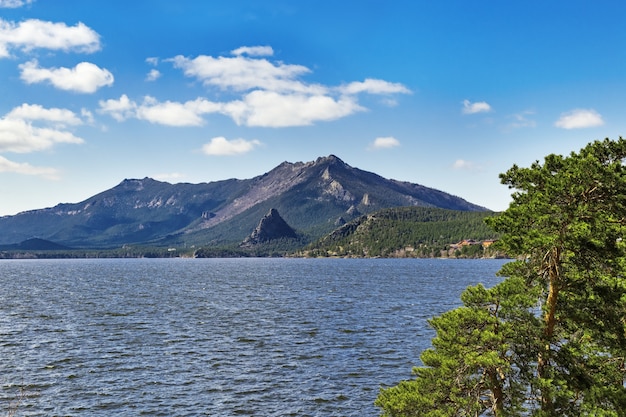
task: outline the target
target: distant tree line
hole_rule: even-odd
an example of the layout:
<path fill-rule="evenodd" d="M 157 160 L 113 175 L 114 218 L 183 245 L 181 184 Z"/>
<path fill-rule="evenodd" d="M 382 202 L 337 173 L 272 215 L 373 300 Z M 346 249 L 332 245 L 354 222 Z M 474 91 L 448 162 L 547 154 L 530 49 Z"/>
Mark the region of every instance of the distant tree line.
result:
<path fill-rule="evenodd" d="M 483 248 L 480 244 L 463 246 L 457 250 L 452 248 L 452 244 L 468 239 L 479 241 L 496 239 L 498 235 L 485 222 L 486 218 L 492 216 L 493 212 L 472 212 L 420 207 L 403 207 L 386 209 L 363 216 L 347 224 L 325 237 L 305 248 L 302 253 L 308 256 L 401 257 L 438 257 L 442 256 L 461 257 L 477 257 L 496 255 L 492 250 Z"/>

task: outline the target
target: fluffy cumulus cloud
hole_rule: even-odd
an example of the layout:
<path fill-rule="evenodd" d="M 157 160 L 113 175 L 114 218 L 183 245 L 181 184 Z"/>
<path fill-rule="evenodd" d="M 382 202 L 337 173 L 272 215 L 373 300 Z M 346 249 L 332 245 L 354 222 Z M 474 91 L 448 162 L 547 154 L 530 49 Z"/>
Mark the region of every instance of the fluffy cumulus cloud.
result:
<path fill-rule="evenodd" d="M 159 71 L 155 69 L 151 69 L 146 76 L 146 81 L 156 81 L 161 75 L 160 71 Z"/>
<path fill-rule="evenodd" d="M 151 69 L 147 74 L 145 80 L 148 81 L 155 81 L 162 76 L 160 71 L 156 69 Z M 155 57 L 149 57 L 145 60 L 149 65 L 156 66 L 159 64 L 159 58 Z"/>
<path fill-rule="evenodd" d="M 374 141 L 369 147 L 369 149 L 375 150 L 380 149 L 387 149 L 396 147 L 400 146 L 400 141 L 393 137 L 379 137 L 374 140 Z"/>
<path fill-rule="evenodd" d="M 29 153 L 48 149 L 58 144 L 83 144 L 83 139 L 74 135 L 67 127 L 84 124 L 85 120 L 90 121 L 91 113 L 85 110 L 81 112 L 80 116 L 70 110 L 58 108 L 45 108 L 39 105 L 22 104 L 0 118 L 0 153 Z M 26 163 L 18 163 L 10 160 L 0 155 L 0 172 L 12 172 L 20 174 L 41 176 L 50 179 L 58 179 L 58 171 L 52 168 L 36 167 Z"/>
<path fill-rule="evenodd" d="M 78 144 L 83 143 L 82 139 L 76 136 L 65 127 L 69 125 L 77 125 L 82 124 L 82 120 L 74 113 L 68 110 L 55 108 L 49 109 L 36 105 L 25 104 L 15 108 L 0 119 L 0 152 L 28 153 L 47 149 L 59 143 L 65 143 Z"/>
<path fill-rule="evenodd" d="M 243 91 L 254 89 L 261 89 L 282 92 L 318 93 L 325 91 L 324 87 L 304 83 L 297 79 L 300 75 L 311 73 L 305 66 L 280 63 L 274 63 L 266 59 L 251 58 L 243 56 L 225 57 L 217 57 L 202 55 L 192 59 L 182 56 L 177 56 L 171 59 L 175 67 L 183 70 L 185 75 L 197 79 L 207 86 L 211 86 L 226 90 Z"/>
<path fill-rule="evenodd" d="M 119 121 L 135 118 L 157 124 L 169 126 L 202 126 L 205 122 L 202 115 L 217 113 L 231 117 L 239 125 L 266 127 L 281 127 L 310 125 L 317 121 L 328 121 L 340 118 L 363 109 L 352 99 L 346 97 L 336 100 L 332 97 L 321 95 L 287 94 L 258 90 L 245 95 L 242 99 L 224 103 L 211 101 L 201 98 L 183 103 L 170 101 L 160 102 L 151 97 L 145 97 L 142 103 L 136 103 L 124 95 L 117 99 L 99 101 L 99 113 L 108 114 Z"/>
<path fill-rule="evenodd" d="M 564 129 L 575 129 L 602 126 L 604 121 L 599 113 L 592 109 L 576 109 L 569 112 L 563 113 L 559 119 L 555 122 L 555 126 Z"/>
<path fill-rule="evenodd" d="M 338 119 L 364 109 L 353 99 L 349 97 L 342 97 L 338 99 L 325 95 L 289 94 L 283 94 L 271 91 L 256 90 L 246 95 L 242 100 L 229 103 L 222 107 L 222 113 L 229 115 L 239 125 L 266 127 L 282 127 L 311 125 L 319 121 L 329 121 Z"/>
<path fill-rule="evenodd" d="M 170 126 L 200 126 L 204 124 L 204 120 L 201 116 L 204 114 L 217 112 L 221 106 L 204 99 L 198 99 L 183 103 L 167 101 L 165 102 L 160 102 L 151 97 L 145 97 L 143 103 L 136 107 L 136 118 L 148 121 L 152 123 Z"/>
<path fill-rule="evenodd" d="M 383 95 L 387 98 L 395 94 L 409 94 L 410 90 L 402 84 L 375 79 L 353 82 L 337 87 L 305 82 L 302 77 L 312 72 L 305 66 L 273 61 L 263 57 L 272 56 L 274 52 L 270 46 L 245 46 L 231 51 L 231 56 L 216 56 L 201 55 L 194 58 L 179 56 L 165 60 L 172 63 L 174 67 L 182 70 L 185 76 L 195 79 L 210 89 L 217 89 L 220 97 L 230 95 L 231 100 L 213 101 L 203 98 L 184 103 L 171 102 L 161 103 L 146 100 L 140 105 L 124 95 L 118 100 L 100 101 L 100 112 L 109 114 L 119 121 L 132 117 L 172 126 L 200 126 L 203 122 L 203 115 L 217 113 L 231 117 L 236 124 L 245 126 L 274 127 L 308 126 L 319 122 L 336 120 L 367 109 L 358 103 L 358 95 L 362 93 Z M 153 66 L 159 63 L 158 58 L 150 58 L 146 61 Z"/>
<path fill-rule="evenodd" d="M 67 109 L 57 108 L 46 108 L 40 105 L 23 103 L 0 118 L 0 153 L 28 153 L 50 149 L 58 144 L 81 144 L 84 140 L 71 132 L 72 127 L 93 122 L 93 114 L 84 108 L 79 114 Z M 56 51 L 90 53 L 100 50 L 100 37 L 95 31 L 82 23 L 71 26 L 64 24 L 32 19 L 16 23 L 0 19 L 0 58 L 10 58 L 15 50 L 27 52 L 37 49 L 46 49 Z M 28 84 L 46 82 L 60 89 L 84 93 L 94 93 L 98 88 L 113 84 L 113 75 L 108 71 L 88 62 L 80 63 L 73 68 L 41 68 L 37 61 L 33 60 L 20 65 L 21 79 Z M 26 162 L 14 162 L 0 155 L 0 172 L 11 172 L 19 174 L 40 176 L 49 179 L 59 179 L 59 171 L 53 168 L 34 166 Z M 33 0 L 0 0 L 0 7 L 19 7 L 32 3 Z"/>
<path fill-rule="evenodd" d="M 127 95 L 123 94 L 119 99 L 111 99 L 99 101 L 99 113 L 108 114 L 116 120 L 120 122 L 135 116 L 137 105 L 135 102 L 130 100 Z"/>
<path fill-rule="evenodd" d="M 210 142 L 203 145 L 202 150 L 206 155 L 217 156 L 224 156 L 235 155 L 250 152 L 256 147 L 262 144 L 257 140 L 245 140 L 240 138 L 238 139 L 229 140 L 224 137 L 213 137 Z"/>
<path fill-rule="evenodd" d="M 24 103 L 20 106 L 14 108 L 4 117 L 8 119 L 19 119 L 27 121 L 41 121 L 50 122 L 58 126 L 75 125 L 79 125 L 83 124 L 83 120 L 75 113 L 67 109 L 53 108 L 44 108 L 43 106 L 35 104 L 33 105 Z M 82 115 L 89 117 L 90 113 L 84 109 Z"/>
<path fill-rule="evenodd" d="M 224 108 L 221 104 L 212 102 L 201 98 L 183 103 L 170 101 L 160 102 L 154 98 L 149 96 L 144 97 L 143 103 L 138 103 L 131 100 L 125 94 L 118 99 L 103 100 L 99 102 L 99 113 L 108 114 L 115 119 L 119 121 L 123 121 L 130 118 L 135 118 L 156 124 L 181 127 L 186 126 L 200 126 L 204 124 L 204 120 L 201 115 L 219 112 Z"/>
<path fill-rule="evenodd" d="M 38 127 L 22 119 L 16 119 L 4 118 L 0 120 L 0 152 L 27 153 L 47 149 L 58 143 L 83 143 L 82 139 L 75 136 L 70 132 L 47 127 Z"/>
<path fill-rule="evenodd" d="M 56 23 L 33 19 L 26 20 L 18 23 L 11 22 L 0 19 L 0 58 L 9 58 L 11 49 L 21 49 L 27 51 L 35 49 L 45 49 L 91 53 L 100 49 L 100 38 L 96 32 L 81 22 L 73 26 L 68 26 L 64 23 Z"/>
<path fill-rule="evenodd" d="M 80 93 L 93 93 L 102 87 L 112 85 L 114 81 L 114 77 L 108 70 L 100 68 L 95 64 L 87 62 L 82 62 L 78 64 L 73 68 L 41 68 L 36 60 L 33 60 L 20 65 L 21 75 L 21 79 L 29 84 L 44 82 L 48 82 L 55 87 L 62 90 L 72 91 Z"/>
<path fill-rule="evenodd" d="M 492 109 L 490 105 L 486 102 L 482 101 L 483 102 L 471 102 L 468 100 L 464 100 L 463 103 L 462 114 L 472 114 L 490 112 Z"/>

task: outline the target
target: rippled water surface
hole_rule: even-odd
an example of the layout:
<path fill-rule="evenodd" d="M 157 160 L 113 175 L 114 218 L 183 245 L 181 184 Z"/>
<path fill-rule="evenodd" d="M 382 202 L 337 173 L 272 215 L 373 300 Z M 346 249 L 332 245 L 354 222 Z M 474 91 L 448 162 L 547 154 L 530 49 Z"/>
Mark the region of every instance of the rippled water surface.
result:
<path fill-rule="evenodd" d="M 379 411 L 373 404 L 380 386 L 388 386 L 411 377 L 411 368 L 417 364 L 420 351 L 429 346 L 431 334 L 426 319 L 458 305 L 460 292 L 468 285 L 481 282 L 488 286 L 498 282 L 495 273 L 505 261 L 495 260 L 235 259 L 166 259 L 99 260 L 72 260 L 0 261 L 0 415 L 4 415 L 8 403 L 23 385 L 28 394 L 17 415 L 36 416 L 377 416 Z"/>

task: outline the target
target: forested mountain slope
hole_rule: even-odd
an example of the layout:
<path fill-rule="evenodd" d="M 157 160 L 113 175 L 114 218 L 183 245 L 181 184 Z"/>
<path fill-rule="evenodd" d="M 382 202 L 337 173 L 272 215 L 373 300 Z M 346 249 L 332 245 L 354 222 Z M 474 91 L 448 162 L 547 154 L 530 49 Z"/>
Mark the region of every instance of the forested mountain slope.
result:
<path fill-rule="evenodd" d="M 413 207 L 402 207 L 386 209 L 362 216 L 346 224 L 305 248 L 302 254 L 309 256 L 324 256 L 385 257 L 396 256 L 421 257 L 440 256 L 450 250 L 453 256 L 458 249 L 460 255 L 474 244 L 483 248 L 482 242 L 495 240 L 498 236 L 485 224 L 484 219 L 494 214 L 490 212 L 470 212 L 435 208 Z M 457 248 L 455 243 L 467 241 Z M 473 257 L 477 254 L 467 253 Z"/>

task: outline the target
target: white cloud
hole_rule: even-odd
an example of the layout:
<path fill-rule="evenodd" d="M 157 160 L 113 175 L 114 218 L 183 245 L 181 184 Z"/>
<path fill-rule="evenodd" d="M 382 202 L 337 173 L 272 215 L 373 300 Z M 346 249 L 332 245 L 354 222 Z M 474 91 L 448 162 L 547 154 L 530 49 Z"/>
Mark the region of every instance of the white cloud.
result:
<path fill-rule="evenodd" d="M 39 104 L 32 105 L 24 103 L 22 105 L 11 110 L 5 117 L 9 119 L 35 120 L 51 122 L 60 126 L 71 125 L 80 125 L 84 122 L 75 113 L 67 109 L 53 108 L 45 108 Z"/>
<path fill-rule="evenodd" d="M 78 64 L 73 68 L 40 68 L 36 59 L 20 65 L 21 73 L 21 79 L 29 84 L 44 82 L 48 82 L 58 89 L 83 93 L 93 93 L 103 86 L 111 86 L 114 81 L 114 77 L 108 70 L 99 68 L 97 65 L 87 62 L 82 62 Z"/>
<path fill-rule="evenodd" d="M 98 102 L 100 107 L 99 112 L 111 115 L 115 120 L 122 121 L 129 118 L 135 118 L 157 124 L 180 127 L 185 126 L 200 126 L 204 124 L 204 120 L 201 116 L 208 113 L 213 113 L 220 112 L 223 108 L 222 104 L 209 101 L 201 98 L 183 103 L 170 101 L 160 102 L 154 98 L 149 96 L 145 97 L 143 103 L 139 104 L 129 99 L 126 95 L 123 95 L 117 100 L 112 99 Z"/>
<path fill-rule="evenodd" d="M 255 59 L 241 56 L 229 57 L 216 57 L 202 55 L 191 59 L 179 55 L 171 59 L 175 67 L 182 69 L 186 76 L 197 78 L 206 85 L 237 91 L 242 91 L 258 89 L 284 93 L 302 93 L 315 95 L 330 94 L 332 89 L 342 94 L 358 94 L 363 92 L 371 94 L 407 94 L 412 92 L 401 83 L 393 83 L 378 79 L 369 78 L 362 82 L 353 82 L 333 89 L 322 85 L 305 83 L 299 80 L 300 76 L 311 73 L 310 69 L 300 65 L 290 65 L 280 62 L 274 63 L 264 59 Z M 238 52 L 240 48 L 232 52 Z"/>
<path fill-rule="evenodd" d="M 158 124 L 170 126 L 200 126 L 205 123 L 201 116 L 206 113 L 213 113 L 218 111 L 221 106 L 203 99 L 199 99 L 183 103 L 167 101 L 165 102 L 159 102 L 151 97 L 146 97 L 141 105 L 137 107 L 136 114 L 136 118 Z"/>
<path fill-rule="evenodd" d="M 490 112 L 492 109 L 490 105 L 486 102 L 475 102 L 473 103 L 468 100 L 464 100 L 463 105 L 462 114 L 472 114 L 486 112 Z"/>
<path fill-rule="evenodd" d="M 592 109 L 576 109 L 569 112 L 562 113 L 560 118 L 555 122 L 555 126 L 560 128 L 569 129 L 587 128 L 592 127 L 602 126 L 604 122 L 601 115 Z"/>
<path fill-rule="evenodd" d="M 87 124 L 93 124 L 95 120 L 91 111 L 83 108 L 82 110 L 81 108 L 81 115 Z"/>
<path fill-rule="evenodd" d="M 172 126 L 198 126 L 204 123 L 202 116 L 211 113 L 219 113 L 230 117 L 237 125 L 268 127 L 308 126 L 321 121 L 336 120 L 367 109 L 359 105 L 356 94 L 363 93 L 387 95 L 411 92 L 404 85 L 376 79 L 368 79 L 338 87 L 303 82 L 300 77 L 312 71 L 302 65 L 292 65 L 242 55 L 267 55 L 274 50 L 264 47 L 243 47 L 233 50 L 234 57 L 217 57 L 202 55 L 192 59 L 180 55 L 167 60 L 177 68 L 182 69 L 186 76 L 195 78 L 210 87 L 214 87 L 233 95 L 224 101 L 213 101 L 203 98 L 187 103 L 146 101 L 142 104 L 137 104 L 124 95 L 118 100 L 100 101 L 100 112 L 109 114 L 119 121 L 132 117 Z M 389 97 L 388 104 L 395 103 Z"/>
<path fill-rule="evenodd" d="M 313 125 L 314 122 L 335 120 L 349 115 L 364 110 L 356 101 L 348 97 L 344 97 L 337 99 L 329 96 L 321 95 L 291 94 L 281 94 L 276 92 L 257 90 L 246 95 L 243 100 L 229 103 L 224 106 L 223 111 L 234 119 L 236 123 L 240 125 L 266 127 L 284 127 Z"/>
<path fill-rule="evenodd" d="M 66 129 L 66 125 L 80 125 L 84 122 L 74 113 L 66 109 L 52 108 L 48 109 L 38 105 L 23 104 L 13 109 L 0 119 L 0 152 L 28 153 L 47 149 L 59 143 L 65 143 L 78 144 L 83 143 L 83 139 L 77 137 Z"/>
<path fill-rule="evenodd" d="M 30 4 L 34 2 L 34 0 L 0 0 L 0 8 L 18 8 L 28 4 Z"/>
<path fill-rule="evenodd" d="M 480 171 L 481 167 L 473 162 L 461 159 L 457 159 L 452 166 L 454 170 L 475 171 Z"/>
<path fill-rule="evenodd" d="M 356 94 L 364 92 L 371 94 L 393 94 L 397 93 L 408 94 L 412 92 L 402 84 L 398 83 L 392 83 L 382 80 L 369 78 L 362 82 L 353 82 L 338 88 L 344 94 Z"/>
<path fill-rule="evenodd" d="M 257 140 L 250 140 L 250 141 L 239 138 L 239 139 L 228 140 L 224 137 L 213 137 L 209 143 L 203 145 L 202 150 L 206 155 L 219 156 L 228 156 L 246 153 L 251 151 L 262 143 Z"/>
<path fill-rule="evenodd" d="M 396 138 L 392 137 L 379 137 L 374 140 L 374 141 L 369 147 L 369 149 L 385 149 L 392 148 L 400 146 L 400 143 Z"/>
<path fill-rule="evenodd" d="M 326 89 L 318 85 L 308 85 L 297 80 L 298 76 L 312 72 L 307 68 L 300 65 L 291 65 L 280 63 L 275 64 L 265 59 L 255 59 L 242 56 L 228 57 L 216 57 L 202 55 L 192 59 L 178 56 L 171 59 L 175 67 L 182 69 L 186 76 L 196 78 L 208 86 L 213 86 L 223 89 L 231 89 L 235 91 L 244 91 L 254 89 L 260 89 L 284 92 L 301 92 L 316 93 L 325 92 Z"/>
<path fill-rule="evenodd" d="M 150 70 L 146 77 L 146 81 L 154 81 L 161 77 L 161 72 L 155 69 L 151 69 L 153 70 Z"/>
<path fill-rule="evenodd" d="M 310 125 L 317 121 L 331 121 L 365 109 L 346 96 L 337 100 L 328 96 L 315 96 L 300 94 L 281 94 L 267 91 L 257 90 L 244 96 L 242 100 L 222 103 L 209 101 L 201 98 L 183 103 L 170 101 L 160 102 L 151 97 L 145 97 L 143 103 L 138 104 L 123 94 L 118 100 L 111 99 L 99 102 L 100 107 L 99 112 L 110 115 L 118 121 L 134 118 L 168 126 L 200 126 L 204 124 L 203 115 L 214 113 L 224 114 L 232 118 L 238 125 L 268 127 L 279 127 L 302 126 Z"/>
<path fill-rule="evenodd" d="M 28 153 L 47 149 L 58 143 L 70 143 L 77 144 L 84 143 L 82 139 L 75 136 L 70 132 L 64 130 L 46 127 L 37 127 L 23 119 L 5 118 L 0 119 L 0 152 Z"/>
<path fill-rule="evenodd" d="M 99 112 L 111 115 L 115 119 L 120 122 L 125 120 L 129 118 L 135 117 L 135 112 L 137 106 L 135 102 L 130 100 L 127 95 L 123 94 L 118 100 L 112 99 L 99 101 Z"/>
<path fill-rule="evenodd" d="M 237 56 L 245 54 L 251 56 L 272 56 L 274 53 L 272 46 L 260 46 L 246 47 L 244 46 L 231 51 L 231 54 Z"/>
<path fill-rule="evenodd" d="M 73 51 L 91 53 L 100 49 L 100 39 L 97 33 L 83 23 L 79 23 L 74 26 L 68 26 L 64 23 L 56 23 L 32 19 L 23 21 L 18 24 L 0 19 L 0 58 L 10 57 L 9 50 L 13 48 L 18 48 L 27 51 L 34 49 L 41 48 L 54 50 Z"/>
<path fill-rule="evenodd" d="M 161 72 L 156 69 L 151 69 L 146 76 L 146 81 L 155 81 L 162 76 Z M 159 58 L 155 57 L 149 57 L 144 61 L 149 64 L 153 66 L 157 66 L 159 63 Z"/>
<path fill-rule="evenodd" d="M 9 160 L 5 158 L 0 155 L 0 172 L 11 172 L 20 174 L 25 175 L 30 175 L 39 176 L 48 179 L 55 180 L 59 179 L 59 175 L 58 170 L 53 168 L 43 167 L 39 167 L 33 166 L 27 163 L 19 163 Z"/>

